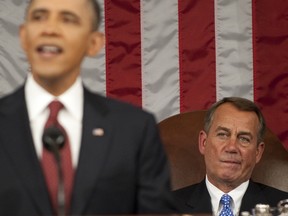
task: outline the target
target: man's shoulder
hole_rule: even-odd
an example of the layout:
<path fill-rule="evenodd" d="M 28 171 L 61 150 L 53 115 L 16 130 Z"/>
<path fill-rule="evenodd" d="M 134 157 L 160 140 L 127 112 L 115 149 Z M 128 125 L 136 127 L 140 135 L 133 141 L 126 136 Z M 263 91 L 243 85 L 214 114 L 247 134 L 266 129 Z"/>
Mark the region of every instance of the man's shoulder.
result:
<path fill-rule="evenodd" d="M 275 195 L 280 197 L 284 197 L 288 198 L 288 192 L 284 191 L 268 185 L 262 183 L 251 181 L 250 180 L 250 184 L 249 187 L 254 188 L 256 188 L 263 193 L 267 194 L 268 195 L 275 196 Z"/>
<path fill-rule="evenodd" d="M 0 100 L 0 110 L 5 111 L 3 110 L 10 109 L 8 110 L 12 109 L 17 106 L 17 105 L 25 100 L 24 91 L 24 86 L 20 86 L 17 88 L 12 92 L 1 97 Z"/>
<path fill-rule="evenodd" d="M 178 189 L 173 191 L 173 194 L 177 197 L 182 197 L 191 196 L 191 194 L 196 194 L 196 195 L 203 192 L 203 191 L 207 190 L 207 188 L 205 182 L 206 181 L 201 181 L 201 182 L 194 184 L 181 188 Z"/>
<path fill-rule="evenodd" d="M 174 191 L 173 192 L 175 202 L 180 212 L 185 213 L 193 214 L 196 213 L 204 213 L 211 214 L 212 210 L 210 199 L 211 199 L 208 191 L 206 185 L 205 180 L 201 181 L 201 182 L 194 184 L 188 186 Z"/>
<path fill-rule="evenodd" d="M 177 189 L 172 192 L 176 193 L 180 193 L 186 191 L 192 191 L 201 186 L 202 184 L 202 182 L 198 182 L 200 183 L 197 183 L 190 185 Z"/>
<path fill-rule="evenodd" d="M 242 200 L 241 209 L 241 211 L 249 211 L 253 208 L 254 208 L 256 204 L 262 203 L 263 204 L 267 204 L 271 206 L 277 206 L 277 205 L 280 200 L 287 199 L 288 197 L 288 193 L 284 191 L 282 191 L 276 188 L 257 182 L 250 181 L 247 189 Z"/>

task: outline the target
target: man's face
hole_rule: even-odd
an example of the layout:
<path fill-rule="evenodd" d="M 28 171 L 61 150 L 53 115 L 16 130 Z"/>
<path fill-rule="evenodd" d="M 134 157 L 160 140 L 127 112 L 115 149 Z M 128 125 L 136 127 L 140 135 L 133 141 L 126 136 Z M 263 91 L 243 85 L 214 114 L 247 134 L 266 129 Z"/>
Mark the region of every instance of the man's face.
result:
<path fill-rule="evenodd" d="M 28 10 L 26 20 L 20 29 L 20 34 L 22 46 L 26 53 L 31 66 L 33 75 L 36 81 L 43 84 L 52 80 L 62 80 L 62 84 L 70 85 L 80 73 L 80 66 L 82 61 L 85 56 L 91 56 L 96 54 L 101 48 L 103 44 L 103 37 L 101 33 L 92 31 L 92 23 L 93 15 L 91 6 L 87 0 L 33 0 Z"/>
<path fill-rule="evenodd" d="M 257 134 L 259 127 L 259 121 L 256 114 L 253 112 L 240 111 L 228 102 L 219 106 L 217 110 L 215 111 L 210 130 L 207 135 L 204 131 L 200 131 L 199 140 L 199 150 L 204 155 L 205 159 L 207 175 L 210 182 L 223 191 L 228 192 L 250 178 L 255 165 L 261 158 L 264 148 L 264 143 L 260 143 L 257 147 Z"/>

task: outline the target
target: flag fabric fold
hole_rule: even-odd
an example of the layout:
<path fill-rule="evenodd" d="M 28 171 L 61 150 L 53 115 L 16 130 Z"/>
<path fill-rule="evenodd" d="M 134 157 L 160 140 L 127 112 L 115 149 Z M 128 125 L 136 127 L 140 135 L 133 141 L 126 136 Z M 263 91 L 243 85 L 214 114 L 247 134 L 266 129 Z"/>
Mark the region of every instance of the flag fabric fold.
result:
<path fill-rule="evenodd" d="M 88 58 L 83 65 L 83 80 L 90 89 L 104 95 L 116 98 L 136 105 L 155 114 L 158 121 L 182 112 L 206 109 L 214 102 L 227 96 L 239 96 L 253 100 L 261 109 L 267 121 L 267 125 L 279 138 L 288 151 L 288 9 L 288 1 L 280 0 L 276 3 L 270 0 L 184 0 L 168 0 L 162 1 L 140 0 L 126 1 L 110 0 L 99 0 L 103 12 L 101 29 L 106 35 L 106 46 L 96 58 Z M 18 27 L 24 19 L 24 13 L 27 2 L 20 0 L 1 0 L 0 5 L 0 69 L 0 95 L 4 95 L 10 92 L 23 82 L 29 67 L 27 61 L 18 41 Z"/>

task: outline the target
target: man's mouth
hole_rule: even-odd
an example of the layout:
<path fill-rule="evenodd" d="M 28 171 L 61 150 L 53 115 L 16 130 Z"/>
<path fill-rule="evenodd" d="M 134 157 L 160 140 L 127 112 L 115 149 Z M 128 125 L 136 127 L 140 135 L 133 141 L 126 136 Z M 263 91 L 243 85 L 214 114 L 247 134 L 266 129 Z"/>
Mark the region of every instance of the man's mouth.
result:
<path fill-rule="evenodd" d="M 231 164 L 241 164 L 241 161 L 239 160 L 221 160 L 221 162 Z"/>
<path fill-rule="evenodd" d="M 60 46 L 52 45 L 40 45 L 42 46 L 37 47 L 37 52 L 39 52 L 41 54 L 48 55 L 52 55 L 61 54 L 63 52 L 62 48 L 58 47 Z"/>

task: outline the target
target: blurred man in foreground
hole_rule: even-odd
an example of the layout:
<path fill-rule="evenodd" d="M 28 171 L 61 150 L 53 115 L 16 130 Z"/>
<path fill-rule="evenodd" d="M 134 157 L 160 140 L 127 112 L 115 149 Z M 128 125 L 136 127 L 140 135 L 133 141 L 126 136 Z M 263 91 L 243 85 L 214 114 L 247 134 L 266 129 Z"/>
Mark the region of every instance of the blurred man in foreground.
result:
<path fill-rule="evenodd" d="M 170 213 L 173 209 L 171 204 L 169 172 L 167 162 L 153 116 L 133 106 L 94 94 L 84 87 L 80 75 L 82 61 L 87 56 L 93 56 L 97 54 L 104 44 L 104 35 L 98 31 L 100 16 L 99 6 L 95 0 L 31 0 L 27 9 L 25 21 L 20 30 L 20 37 L 22 46 L 27 55 L 31 70 L 24 85 L 13 93 L 0 100 L 0 170 L 2 174 L 0 180 L 0 215 L 70 215 L 123 214 L 150 213 Z M 58 169 L 53 156 L 59 159 L 60 154 L 62 169 Z M 63 170 L 63 176 L 58 173 Z M 45 138 L 42 143 L 43 133 Z"/>

